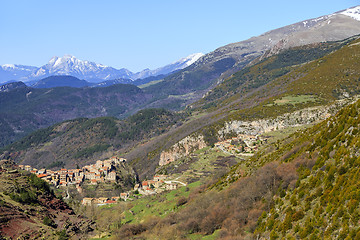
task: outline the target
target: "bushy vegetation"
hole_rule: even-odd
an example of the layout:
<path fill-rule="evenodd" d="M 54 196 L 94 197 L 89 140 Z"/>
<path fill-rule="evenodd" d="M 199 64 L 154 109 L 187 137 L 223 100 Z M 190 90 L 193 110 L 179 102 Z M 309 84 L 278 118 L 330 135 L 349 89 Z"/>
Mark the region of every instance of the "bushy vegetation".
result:
<path fill-rule="evenodd" d="M 359 190 L 360 186 L 358 183 L 360 158 L 356 155 L 360 150 L 360 139 L 358 135 L 360 124 L 360 101 L 341 110 L 337 115 L 305 131 L 295 133 L 282 143 L 274 143 L 275 148 L 269 152 L 260 152 L 255 161 L 249 160 L 257 170 L 252 170 L 247 172 L 237 169 L 241 164 L 237 165 L 230 173 L 222 178 L 222 183 L 218 183 L 212 186 L 224 186 L 220 188 L 200 188 L 190 194 L 187 199 L 178 199 L 177 204 L 182 207 L 179 211 L 163 218 L 150 218 L 139 224 L 126 224 L 120 228 L 117 237 L 134 238 L 146 238 L 150 239 L 156 236 L 165 239 L 190 238 L 194 235 L 199 236 L 216 234 L 217 239 L 229 239 L 240 236 L 244 237 L 250 233 L 255 233 L 255 237 L 263 237 L 273 239 L 287 238 L 292 239 L 302 238 L 319 239 L 324 237 L 328 239 L 357 239 L 360 235 L 360 229 L 357 224 L 360 219 Z M 233 181 L 229 180 L 236 175 Z M 225 180 L 229 184 L 223 184 Z"/>
<path fill-rule="evenodd" d="M 360 139 L 358 135 L 360 124 L 360 101 L 342 110 L 334 117 L 312 129 L 312 135 L 308 136 L 309 132 L 299 136 L 300 141 L 309 142 L 294 153 L 282 161 L 293 162 L 300 158 L 307 159 L 313 159 L 315 165 L 310 169 L 302 168 L 298 169 L 299 178 L 294 189 L 289 189 L 275 198 L 275 205 L 269 213 L 260 219 L 256 234 L 268 236 L 272 239 L 283 238 L 304 238 L 317 239 L 321 238 L 332 239 L 357 239 L 360 235 L 360 229 L 357 224 L 360 218 L 359 191 L 360 186 L 357 180 L 360 176 L 358 171 L 360 159 L 357 155 L 360 149 Z"/>
<path fill-rule="evenodd" d="M 48 169 L 57 168 L 63 168 L 65 165 L 66 164 L 62 161 L 56 161 L 52 163 L 47 166 Z"/>
<path fill-rule="evenodd" d="M 94 153 L 99 152 L 100 152 L 104 151 L 110 147 L 110 145 L 108 144 L 96 144 L 94 145 L 81 150 L 74 154 L 74 158 L 86 158 L 91 157 Z"/>
<path fill-rule="evenodd" d="M 55 227 L 57 226 L 56 223 L 50 218 L 51 217 L 45 216 L 43 220 L 43 224 L 44 224 L 48 226 L 56 228 Z"/>
<path fill-rule="evenodd" d="M 131 140 L 138 140 L 142 139 L 144 135 L 148 135 L 149 134 L 153 136 L 158 135 L 164 132 L 167 127 L 171 124 L 174 124 L 180 119 L 181 115 L 176 114 L 164 109 L 146 109 L 140 111 L 126 119 L 124 123 L 126 123 L 121 128 L 121 132 L 119 133 L 119 137 L 122 141 Z"/>
<path fill-rule="evenodd" d="M 37 204 L 38 202 L 38 195 L 40 195 L 44 193 L 50 193 L 50 188 L 49 184 L 44 181 L 33 174 L 28 175 L 30 176 L 26 176 L 24 180 L 23 180 L 26 185 L 15 185 L 15 187 L 13 191 L 9 193 L 9 197 L 10 196 L 12 200 L 25 204 Z"/>
<path fill-rule="evenodd" d="M 11 146 L 13 148 L 8 147 L 3 148 L 6 150 L 8 150 L 14 148 L 18 150 L 24 150 L 34 145 L 36 145 L 44 143 L 48 141 L 52 138 L 54 137 L 53 127 L 49 127 L 47 128 L 38 130 L 33 134 L 31 134 L 23 138 L 15 143 Z"/>
<path fill-rule="evenodd" d="M 23 189 L 18 189 L 16 192 L 10 193 L 10 196 L 12 200 L 22 203 L 27 204 L 34 204 L 38 202 L 37 196 L 36 193 L 30 190 L 31 191 L 21 188 Z"/>
<path fill-rule="evenodd" d="M 198 235 L 202 236 L 214 234 L 216 230 L 221 229 L 218 233 L 220 239 L 226 237 L 246 235 L 245 231 L 254 231 L 258 219 L 264 211 L 269 209 L 272 205 L 272 195 L 281 187 L 285 188 L 297 179 L 296 171 L 290 165 L 268 164 L 256 172 L 253 176 L 241 179 L 233 184 L 225 190 L 219 192 L 215 190 L 207 190 L 206 184 L 191 192 L 188 198 L 180 197 L 176 202 L 176 206 L 181 207 L 178 211 L 163 218 L 158 218 L 150 217 L 140 224 L 127 224 L 121 227 L 117 235 L 118 238 L 123 238 L 142 237 L 148 239 L 159 237 L 162 239 L 172 239 L 191 238 L 192 235 Z"/>
<path fill-rule="evenodd" d="M 276 55 L 277 60 L 267 64 L 265 68 L 269 70 L 278 69 L 285 67 L 296 65 L 311 61 L 322 57 L 330 53 L 339 49 L 346 44 L 353 40 L 353 38 L 351 38 L 343 41 L 335 42 L 317 43 L 309 45 L 287 49 L 282 51 Z"/>

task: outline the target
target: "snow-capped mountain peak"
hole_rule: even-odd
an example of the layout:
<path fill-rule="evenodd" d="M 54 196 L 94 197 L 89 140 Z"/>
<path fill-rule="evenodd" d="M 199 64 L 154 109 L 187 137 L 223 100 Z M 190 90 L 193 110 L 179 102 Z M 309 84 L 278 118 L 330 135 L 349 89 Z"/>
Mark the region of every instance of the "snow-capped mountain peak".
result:
<path fill-rule="evenodd" d="M 181 59 L 178 61 L 176 62 L 185 62 L 183 63 L 187 66 L 189 66 L 195 62 L 201 57 L 205 55 L 202 53 L 195 53 L 193 54 L 192 54 L 186 57 Z"/>
<path fill-rule="evenodd" d="M 356 20 L 359 21 L 360 21 L 360 6 L 355 6 L 357 7 L 354 7 L 347 9 L 344 11 L 340 12 L 340 14 L 341 14 L 351 17 Z"/>
<path fill-rule="evenodd" d="M 14 69 L 17 67 L 13 64 L 5 64 L 1 66 L 3 69 Z"/>
<path fill-rule="evenodd" d="M 16 80 L 25 82 L 43 79 L 44 78 L 55 75 L 65 75 L 72 76 L 92 82 L 103 82 L 104 80 L 123 79 L 132 79 L 145 78 L 150 76 L 154 76 L 162 74 L 166 75 L 177 70 L 182 69 L 191 65 L 203 55 L 202 53 L 195 53 L 165 66 L 154 70 L 146 69 L 138 73 L 133 73 L 126 69 L 117 69 L 101 64 L 89 61 L 79 59 L 72 55 L 67 54 L 61 57 L 55 56 L 50 59 L 47 64 L 44 65 L 39 68 L 37 67 L 27 66 L 12 64 L 5 64 L 0 67 L 0 80 L 4 82 L 10 80 Z"/>
<path fill-rule="evenodd" d="M 166 66 L 155 69 L 156 70 L 145 69 L 142 71 L 135 74 L 134 77 L 135 79 L 144 78 L 151 76 L 154 76 L 163 74 L 165 75 L 178 70 L 185 68 L 189 66 L 195 62 L 201 57 L 205 54 L 202 53 L 195 53 L 186 57 L 167 65 Z"/>
<path fill-rule="evenodd" d="M 127 70 L 122 69 L 118 70 L 114 68 L 88 61 L 78 59 L 74 56 L 66 54 L 62 57 L 55 56 L 50 59 L 48 63 L 40 68 L 28 78 L 30 79 L 38 79 L 46 77 L 53 75 L 70 75 L 81 79 L 85 79 L 92 82 L 96 82 L 101 81 L 105 79 L 113 79 L 121 77 L 131 78 L 131 72 Z"/>

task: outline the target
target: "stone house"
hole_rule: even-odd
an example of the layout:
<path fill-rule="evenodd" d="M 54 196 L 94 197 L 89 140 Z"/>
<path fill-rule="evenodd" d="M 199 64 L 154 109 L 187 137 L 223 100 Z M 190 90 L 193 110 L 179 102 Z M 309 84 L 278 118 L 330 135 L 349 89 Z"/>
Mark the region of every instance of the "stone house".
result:
<path fill-rule="evenodd" d="M 119 201 L 120 197 L 111 197 L 111 200 L 116 201 L 116 202 Z"/>
<path fill-rule="evenodd" d="M 40 171 L 39 169 L 37 173 L 40 174 L 46 174 L 47 173 L 46 169 L 40 169 Z"/>
<path fill-rule="evenodd" d="M 176 190 L 177 188 L 177 184 L 175 183 L 167 183 L 166 186 L 166 190 Z"/>
<path fill-rule="evenodd" d="M 99 197 L 101 198 L 97 198 L 96 201 L 97 204 L 102 204 L 106 203 L 107 199 L 108 200 L 110 199 L 103 197 Z"/>
<path fill-rule="evenodd" d="M 95 172 L 87 172 L 85 175 L 85 179 L 89 179 L 90 180 L 95 179 Z"/>
<path fill-rule="evenodd" d="M 27 171 L 31 171 L 32 169 L 33 168 L 29 165 L 25 165 L 24 169 Z"/>
<path fill-rule="evenodd" d="M 83 198 L 83 199 L 81 203 L 86 206 L 91 205 L 93 204 L 94 200 L 93 198 Z"/>
<path fill-rule="evenodd" d="M 128 199 L 129 195 L 129 193 L 120 193 L 120 198 L 125 201 Z"/>
<path fill-rule="evenodd" d="M 66 173 L 64 174 L 60 174 L 59 176 L 60 182 L 68 182 L 69 180 L 68 174 Z"/>
<path fill-rule="evenodd" d="M 114 171 L 112 171 L 105 176 L 105 180 L 110 181 L 116 181 L 116 172 Z"/>
<path fill-rule="evenodd" d="M 135 184 L 134 189 L 134 190 L 138 190 L 140 188 L 140 184 Z"/>
<path fill-rule="evenodd" d="M 154 185 L 155 188 L 158 188 L 164 184 L 164 181 L 162 180 L 158 181 L 155 181 L 153 185 Z"/>

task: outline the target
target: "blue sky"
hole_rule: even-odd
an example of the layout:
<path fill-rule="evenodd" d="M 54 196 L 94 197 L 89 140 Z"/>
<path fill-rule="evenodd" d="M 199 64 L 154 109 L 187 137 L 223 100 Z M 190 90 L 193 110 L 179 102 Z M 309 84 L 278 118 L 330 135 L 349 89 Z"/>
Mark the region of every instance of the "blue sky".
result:
<path fill-rule="evenodd" d="M 139 71 L 145 68 L 153 69 L 164 65 L 196 52 L 207 53 L 226 44 L 243 40 L 259 35 L 267 31 L 303 20 L 328 14 L 360 4 L 360 0 L 335 0 L 270 1 L 212 0 L 126 0 L 104 0 L 100 1 L 84 0 L 36 0 L 10 1 L 0 0 L 0 64 L 11 63 L 40 66 L 46 63 L 53 56 L 73 55 L 82 60 L 88 60 L 118 68 L 126 68 L 132 71 Z"/>

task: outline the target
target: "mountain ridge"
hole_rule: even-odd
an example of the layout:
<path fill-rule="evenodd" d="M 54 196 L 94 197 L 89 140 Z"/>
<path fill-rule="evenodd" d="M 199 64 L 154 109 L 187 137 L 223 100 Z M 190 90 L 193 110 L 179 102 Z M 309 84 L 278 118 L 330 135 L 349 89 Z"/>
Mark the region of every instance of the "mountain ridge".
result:
<path fill-rule="evenodd" d="M 40 67 L 29 66 L 13 64 L 5 64 L 0 67 L 0 81 L 5 82 L 10 80 L 14 80 L 26 82 L 30 82 L 48 77 L 54 75 L 70 75 L 77 78 L 86 80 L 93 83 L 98 83 L 107 80 L 112 80 L 122 78 L 135 80 L 160 75 L 165 75 L 186 67 L 190 65 L 203 55 L 202 53 L 195 53 L 166 65 L 153 70 L 147 69 L 140 72 L 134 73 L 129 70 L 124 68 L 118 69 L 93 62 L 85 60 L 81 60 L 71 55 L 65 55 L 62 57 L 53 56 L 48 63 Z"/>

